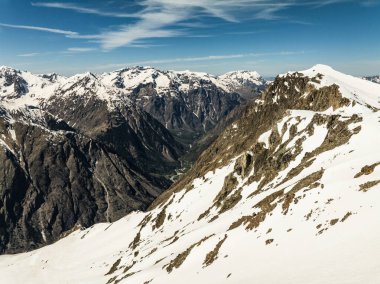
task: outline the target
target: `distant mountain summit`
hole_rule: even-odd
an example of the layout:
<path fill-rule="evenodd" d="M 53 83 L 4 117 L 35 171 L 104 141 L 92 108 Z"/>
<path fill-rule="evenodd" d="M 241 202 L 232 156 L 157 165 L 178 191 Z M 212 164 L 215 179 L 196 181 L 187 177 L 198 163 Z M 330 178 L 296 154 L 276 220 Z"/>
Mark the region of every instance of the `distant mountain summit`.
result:
<path fill-rule="evenodd" d="M 99 75 L 90 72 L 69 77 L 52 74 L 39 75 L 2 66 L 0 70 L 0 222 L 0 253 L 6 252 L 11 253 L 34 249 L 57 240 L 66 232 L 77 226 L 88 227 L 97 222 L 115 221 L 134 210 L 145 210 L 157 196 L 170 186 L 175 175 L 189 163 L 183 158 L 192 143 L 203 135 L 244 101 L 243 97 L 216 77 L 202 73 L 162 71 L 151 68 L 136 67 Z"/>
<path fill-rule="evenodd" d="M 364 79 L 375 83 L 379 83 L 380 85 L 380 75 L 376 75 L 378 76 L 368 76 L 362 78 Z"/>
<path fill-rule="evenodd" d="M 380 272 L 375 265 L 380 257 L 378 216 L 380 211 L 380 153 L 377 148 L 380 143 L 380 85 L 341 73 L 325 65 L 317 65 L 307 70 L 278 75 L 257 100 L 246 105 L 236 120 L 225 128 L 214 142 L 203 152 L 190 170 L 154 201 L 148 212 L 134 212 L 116 222 L 99 224 L 92 227 L 79 229 L 54 244 L 32 252 L 11 256 L 0 256 L 0 270 L 4 282 L 40 283 L 48 279 L 52 282 L 89 283 L 231 283 L 309 283 L 311 278 L 314 283 L 377 283 L 380 279 Z M 5 199 L 7 203 L 16 197 Z"/>
<path fill-rule="evenodd" d="M 234 91 L 240 94 L 246 99 L 250 99 L 254 98 L 270 83 L 263 79 L 261 75 L 255 71 L 232 71 L 218 77 L 226 86 L 230 91 Z"/>

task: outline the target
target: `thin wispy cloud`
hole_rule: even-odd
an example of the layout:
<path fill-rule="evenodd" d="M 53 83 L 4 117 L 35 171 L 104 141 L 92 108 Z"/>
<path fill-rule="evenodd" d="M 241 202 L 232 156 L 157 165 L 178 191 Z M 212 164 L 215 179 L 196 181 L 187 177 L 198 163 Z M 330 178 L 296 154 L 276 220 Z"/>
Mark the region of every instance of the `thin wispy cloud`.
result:
<path fill-rule="evenodd" d="M 0 26 L 9 28 L 22 29 L 33 30 L 45 32 L 60 34 L 62 34 L 66 36 L 74 36 L 79 34 L 76 32 L 58 29 L 52 28 L 35 26 L 23 25 L 16 25 L 10 24 L 0 23 Z"/>
<path fill-rule="evenodd" d="M 132 62 L 122 63 L 118 63 L 105 65 L 92 67 L 92 69 L 96 70 L 103 69 L 108 69 L 123 68 L 127 66 L 135 66 L 139 65 L 141 66 L 153 64 L 166 64 L 186 62 L 200 62 L 228 60 L 245 58 L 249 58 L 269 56 L 283 56 L 298 55 L 305 54 L 305 51 L 277 51 L 279 52 L 257 53 L 248 53 L 232 54 L 216 55 L 212 55 L 197 57 L 189 57 L 171 58 L 155 60 L 148 60 Z"/>
<path fill-rule="evenodd" d="M 100 9 L 81 6 L 77 4 L 58 2 L 32 2 L 32 6 L 70 10 L 80 13 L 93 14 L 101 16 L 123 18 L 132 18 L 132 21 L 127 24 L 111 28 L 98 34 L 88 35 L 77 34 L 69 35 L 73 38 L 97 40 L 103 50 L 110 50 L 124 46 L 143 46 L 142 41 L 158 38 L 166 38 L 184 36 L 188 35 L 189 31 L 182 29 L 186 26 L 203 26 L 202 20 L 205 16 L 218 18 L 228 22 L 238 22 L 242 21 L 246 18 L 261 20 L 274 20 L 281 19 L 279 12 L 294 6 L 322 6 L 334 4 L 340 2 L 346 2 L 351 0 L 306 0 L 302 1 L 286 0 L 280 3 L 276 0 L 164 0 L 143 0 L 135 3 L 140 8 L 138 12 L 130 13 L 126 13 L 111 11 L 104 11 Z"/>
<path fill-rule="evenodd" d="M 71 47 L 73 48 L 69 48 L 68 47 L 67 52 L 78 53 L 89 52 L 94 51 L 97 49 L 95 48 L 76 47 Z"/>
<path fill-rule="evenodd" d="M 342 3 L 347 2 L 354 2 L 356 1 L 344 0 L 326 0 L 322 1 L 316 1 L 315 5 L 313 6 L 317 7 L 321 7 L 329 5 Z M 358 2 L 360 2 L 359 0 Z"/>
<path fill-rule="evenodd" d="M 71 10 L 79 13 L 92 14 L 101 16 L 112 17 L 124 18 L 137 17 L 137 15 L 135 14 L 124 13 L 110 12 L 105 12 L 98 9 L 92 8 L 88 8 L 84 7 L 74 4 L 69 3 L 51 2 L 43 3 L 45 2 L 32 2 L 31 5 L 37 7 L 56 8 L 60 9 Z"/>
<path fill-rule="evenodd" d="M 16 56 L 23 57 L 32 57 L 40 55 L 42 53 L 38 53 L 37 52 L 33 53 L 30 53 L 20 54 Z"/>
<path fill-rule="evenodd" d="M 267 31 L 261 30 L 255 30 L 253 31 L 239 31 L 227 32 L 224 34 L 233 35 L 249 35 L 263 33 Z"/>
<path fill-rule="evenodd" d="M 86 39 L 90 40 L 97 39 L 99 40 L 103 37 L 100 35 L 83 35 L 78 33 L 78 32 L 59 29 L 47 27 L 34 26 L 26 25 L 18 25 L 12 24 L 0 23 L 0 27 L 12 28 L 16 29 L 20 29 L 33 30 L 37 31 L 46 32 L 64 35 L 64 36 L 68 38 L 79 39 Z"/>
<path fill-rule="evenodd" d="M 248 19 L 265 20 L 289 20 L 295 23 L 298 19 L 286 19 L 279 13 L 294 6 L 315 7 L 320 7 L 343 2 L 351 2 L 355 0 L 304 0 L 300 1 L 290 0 L 279 1 L 275 0 L 163 0 L 142 0 L 134 2 L 133 12 L 123 12 L 119 2 L 114 2 L 120 6 L 116 12 L 117 7 L 113 6 L 114 12 L 110 7 L 104 8 L 83 6 L 75 3 L 57 2 L 31 2 L 31 6 L 45 8 L 69 10 L 77 13 L 90 14 L 106 17 L 125 18 L 126 24 L 105 28 L 101 32 L 90 34 L 82 34 L 78 32 L 46 27 L 0 23 L 0 26 L 11 28 L 27 29 L 60 34 L 70 38 L 88 40 L 98 43 L 102 49 L 108 51 L 125 46 L 134 47 L 147 47 L 155 45 L 148 41 L 160 38 L 185 37 L 191 36 L 197 37 L 196 31 L 208 26 L 203 20 L 208 17 L 213 17 L 228 22 L 237 23 Z M 364 2 L 373 2 L 369 0 Z"/>
<path fill-rule="evenodd" d="M 362 3 L 360 3 L 364 6 L 369 7 L 371 7 L 380 5 L 379 1 L 377 0 L 365 0 L 367 1 L 362 1 Z"/>
<path fill-rule="evenodd" d="M 19 54 L 16 56 L 23 57 L 28 57 L 43 56 L 57 54 L 72 54 L 81 53 L 92 52 L 97 50 L 96 48 L 82 47 L 70 47 L 72 48 L 68 48 L 65 50 L 57 51 L 37 52 L 33 52 L 21 54 Z"/>

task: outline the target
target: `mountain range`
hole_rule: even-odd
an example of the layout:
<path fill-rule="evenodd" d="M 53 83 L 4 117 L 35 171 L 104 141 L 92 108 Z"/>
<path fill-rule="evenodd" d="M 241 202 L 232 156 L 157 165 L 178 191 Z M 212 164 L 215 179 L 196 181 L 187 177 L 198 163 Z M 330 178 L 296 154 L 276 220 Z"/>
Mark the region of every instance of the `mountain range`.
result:
<path fill-rule="evenodd" d="M 134 210 L 146 210 L 156 197 L 171 185 L 176 173 L 190 166 L 201 150 L 213 141 L 214 137 L 199 141 L 204 135 L 227 117 L 230 112 L 261 91 L 266 83 L 258 73 L 245 71 L 234 72 L 218 77 L 203 73 L 164 71 L 146 67 L 136 67 L 99 75 L 87 73 L 66 78 L 56 74 L 37 75 L 7 67 L 0 67 L 0 144 L 3 149 L 0 155 L 0 252 L 13 253 L 33 249 L 54 242 L 76 226 L 88 227 L 97 222 L 115 221 Z"/>
<path fill-rule="evenodd" d="M 0 173 L 2 187 L 0 225 L 3 251 L 12 252 L 12 245 L 30 249 L 45 243 L 35 240 L 32 246 L 12 242 L 28 224 L 34 231 L 25 237 L 25 241 L 34 236 L 53 241 L 50 233 L 72 219 L 72 227 L 53 244 L 27 253 L 0 256 L 1 277 L 7 283 L 293 283 L 378 283 L 380 279 L 378 261 L 380 254 L 379 232 L 380 156 L 378 149 L 380 142 L 380 84 L 341 73 L 325 65 L 315 65 L 311 69 L 279 75 L 266 87 L 245 79 L 245 72 L 217 77 L 203 74 L 189 80 L 198 92 L 186 90 L 190 73 L 158 73 L 146 77 L 143 84 L 130 83 L 130 69 L 100 76 L 89 74 L 78 78 L 73 84 L 59 83 L 59 91 L 48 97 L 32 93 L 33 87 L 20 79 L 5 79 L 1 76 L 3 99 L 0 122 L 2 151 Z M 161 173 L 169 172 L 187 149 L 214 131 L 217 133 L 189 169 L 164 191 L 157 181 L 157 190 L 150 189 L 150 196 L 157 196 L 146 211 L 148 204 L 114 222 L 121 214 L 111 218 L 124 199 L 130 197 L 135 202 L 147 194 L 141 189 L 155 178 L 164 183 Z M 194 127 L 180 114 L 169 120 L 151 109 L 149 100 L 172 102 L 171 90 L 178 90 L 173 97 L 181 96 L 184 89 L 189 96 L 182 101 L 199 119 Z M 198 103 L 210 97 L 210 92 L 233 103 L 222 119 L 214 116 L 211 108 Z M 158 170 L 143 171 L 136 160 L 153 159 L 163 167 Z M 62 196 L 74 201 L 65 210 L 75 213 L 67 220 L 64 215 L 48 215 L 61 210 Z M 76 216 L 80 210 L 104 216 L 85 223 Z M 124 175 L 129 183 L 140 183 L 140 188 L 123 196 L 122 189 L 128 185 L 122 182 Z M 190 133 L 205 131 L 207 135 L 186 140 L 178 130 Z M 40 79 L 54 82 L 62 80 L 55 74 Z M 145 155 L 133 151 L 142 141 Z M 138 68 L 136 73 L 151 74 L 151 68 Z M 249 88 L 254 93 L 263 90 L 256 100 L 251 99 Z M 197 94 L 203 98 L 197 103 L 188 103 Z M 136 90 L 130 99 L 124 92 L 130 88 Z M 44 188 L 50 190 L 49 194 L 38 195 Z M 137 134 L 134 141 L 127 140 L 132 133 Z M 89 180 L 94 184 L 89 188 L 83 187 Z M 120 91 L 107 93 L 111 86 Z M 145 125 L 138 132 L 135 125 Z M 40 183 L 54 183 L 54 188 Z M 91 197 L 98 201 L 91 207 Z M 168 85 L 163 78 L 172 78 Z M 68 177 L 58 181 L 54 177 Z M 22 100 L 29 102 L 19 107 Z M 180 119 L 184 124 L 173 123 Z M 179 87 L 173 82 L 181 82 Z"/>

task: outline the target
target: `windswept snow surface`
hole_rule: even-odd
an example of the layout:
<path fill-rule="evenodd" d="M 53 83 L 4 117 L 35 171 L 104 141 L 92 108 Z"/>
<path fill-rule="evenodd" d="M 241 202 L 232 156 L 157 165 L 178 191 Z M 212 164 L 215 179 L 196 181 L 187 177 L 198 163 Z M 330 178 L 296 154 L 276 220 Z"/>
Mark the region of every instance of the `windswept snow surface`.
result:
<path fill-rule="evenodd" d="M 301 143 L 302 150 L 295 160 L 260 191 L 256 194 L 259 182 L 248 182 L 252 172 L 245 177 L 237 175 L 234 169 L 237 159 L 248 152 L 242 152 L 224 166 L 192 181 L 190 185 L 172 194 L 164 203 L 147 213 L 135 212 L 112 224 L 107 223 L 95 225 L 90 228 L 78 230 L 54 244 L 28 253 L 0 256 L 0 267 L 1 283 L 137 283 L 210 283 L 250 283 L 281 284 L 330 283 L 338 284 L 380 283 L 380 184 L 380 166 L 375 166 L 371 172 L 357 176 L 363 167 L 380 163 L 380 113 L 375 109 L 379 107 L 380 89 L 376 84 L 336 72 L 328 67 L 319 65 L 301 73 L 310 76 L 322 73 L 321 85 L 338 84 L 343 95 L 360 104 L 360 108 L 343 107 L 337 119 L 344 121 L 355 112 L 363 119 L 350 125 L 350 129 L 361 129 L 347 143 L 318 154 L 313 163 L 289 179 L 285 179 L 291 169 L 296 167 L 306 155 L 320 146 L 325 139 L 329 126 L 325 124 L 314 125 L 313 133 L 304 130 L 316 113 L 304 110 L 292 110 L 274 126 L 280 131 L 287 122 L 287 133 L 292 125 L 297 125 L 297 134 L 283 133 L 281 143 L 292 152 L 297 143 Z M 307 176 L 322 170 L 323 174 L 316 184 L 303 187 L 295 195 L 286 211 L 284 207 L 285 201 L 275 198 L 269 204 L 277 204 L 254 229 L 249 229 L 245 223 L 232 228 L 233 224 L 243 216 L 253 216 L 260 213 L 260 202 L 282 189 L 286 195 Z M 228 197 L 240 190 L 241 198 L 233 207 L 222 213 L 213 205 L 225 182 L 225 178 L 232 172 L 238 182 Z M 269 146 L 270 130 L 263 132 L 259 140 Z M 329 110 L 319 114 L 328 117 L 336 112 Z M 239 132 L 239 124 L 231 130 Z M 364 184 L 373 184 L 363 191 Z"/>

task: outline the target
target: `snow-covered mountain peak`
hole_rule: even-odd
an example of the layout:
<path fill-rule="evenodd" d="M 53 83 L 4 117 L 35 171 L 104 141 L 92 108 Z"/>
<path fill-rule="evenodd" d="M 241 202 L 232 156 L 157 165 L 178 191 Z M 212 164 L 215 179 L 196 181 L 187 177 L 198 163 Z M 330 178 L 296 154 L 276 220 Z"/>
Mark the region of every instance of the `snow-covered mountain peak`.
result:
<path fill-rule="evenodd" d="M 217 76 L 210 74 L 206 72 L 193 71 L 189 70 L 181 70 L 177 71 L 171 71 L 177 74 L 185 75 L 190 76 L 198 77 L 203 78 L 213 77 L 216 78 Z"/>
<path fill-rule="evenodd" d="M 56 89 L 61 83 L 65 81 L 65 78 L 56 74 L 41 75 L 37 75 L 27 71 L 22 71 L 7 67 L 5 67 L 0 70 L 0 95 L 3 104 L 7 104 L 11 108 L 15 108 L 22 107 L 26 105 L 31 105 L 36 106 L 43 100 L 47 99 L 52 95 L 53 95 Z"/>
<path fill-rule="evenodd" d="M 29 72 L 4 68 L 4 75 L 0 75 L 0 95 L 2 102 L 12 108 L 16 108 L 24 106 L 47 107 L 48 104 L 64 104 L 64 100 L 69 99 L 86 103 L 95 100 L 102 104 L 106 102 L 108 110 L 115 110 L 123 105 L 129 105 L 133 104 L 151 114 L 169 129 L 185 128 L 191 131 L 208 131 L 225 116 L 245 99 L 255 98 L 266 85 L 264 81 L 256 84 L 247 86 L 244 81 L 239 82 L 232 78 L 225 79 L 205 73 L 186 71 L 179 72 L 175 71 L 165 71 L 150 67 L 135 66 L 101 74 L 94 74 L 89 72 L 68 77 L 63 77 L 56 74 L 36 75 Z"/>
<path fill-rule="evenodd" d="M 80 81 L 97 81 L 99 80 L 98 75 L 94 74 L 90 72 L 84 72 L 86 73 L 78 74 L 77 74 L 71 77 L 67 78 L 67 80 L 63 83 L 65 84 L 70 83 L 74 83 Z"/>
<path fill-rule="evenodd" d="M 265 81 L 259 73 L 255 71 L 233 71 L 224 74 L 220 76 L 218 76 L 218 78 L 227 88 L 232 89 L 237 89 L 247 87 L 252 87 L 261 88 L 266 86 L 266 82 Z"/>
<path fill-rule="evenodd" d="M 368 111 L 371 112 L 380 109 L 380 85 L 354 76 L 345 74 L 335 70 L 329 66 L 321 64 L 317 64 L 311 68 L 306 70 L 295 72 L 290 72 L 279 76 L 285 79 L 289 76 L 298 77 L 306 76 L 309 80 L 309 84 L 318 89 L 329 87 L 334 85 L 338 87 L 339 96 L 349 100 L 350 103 L 338 110 L 339 113 L 345 112 L 349 113 L 364 112 Z M 310 95 L 310 90 L 307 90 L 305 96 Z M 289 82 L 284 82 L 288 88 L 289 86 Z M 295 91 L 298 92 L 299 88 L 295 86 Z"/>
<path fill-rule="evenodd" d="M 38 100 L 31 99 L 31 97 L 48 100 L 51 95 L 55 94 L 55 90 L 65 91 L 75 89 L 77 95 L 87 93 L 90 89 L 93 93 L 98 92 L 102 92 L 100 98 L 108 101 L 107 94 L 119 93 L 127 97 L 138 92 L 141 87 L 147 87 L 152 89 L 148 94 L 143 93 L 146 97 L 154 95 L 163 96 L 163 95 L 174 96 L 178 96 L 182 93 L 186 93 L 200 88 L 215 89 L 229 93 L 239 91 L 246 87 L 257 89 L 264 89 L 265 82 L 256 71 L 242 71 L 230 72 L 220 76 L 215 76 L 207 73 L 187 71 L 165 71 L 147 66 L 140 66 L 130 67 L 99 75 L 88 72 L 82 74 L 78 74 L 67 78 L 54 73 L 37 75 L 26 71 L 20 71 L 3 65 L 0 70 L 0 96 L 9 99 L 14 100 L 15 98 L 28 97 L 27 104 L 38 104 Z M 18 103 L 23 103 L 20 99 Z"/>
<path fill-rule="evenodd" d="M 90 72 L 86 72 L 86 73 L 75 75 L 71 77 L 66 80 L 57 88 L 55 96 L 52 97 L 52 100 L 65 98 L 69 98 L 79 100 L 88 100 L 94 98 L 103 101 L 107 103 L 109 109 L 111 110 L 115 107 L 115 103 L 122 101 L 129 104 L 129 99 L 125 96 L 114 86 L 105 84 L 103 75 L 94 74 Z"/>
<path fill-rule="evenodd" d="M 331 67 L 331 66 L 323 64 L 317 64 L 313 66 L 309 69 L 307 70 L 312 70 L 314 72 L 326 73 L 335 72 L 339 72 L 335 70 Z"/>
<path fill-rule="evenodd" d="M 49 79 L 52 83 L 56 81 L 61 81 L 66 78 L 56 73 L 39 74 L 35 74 L 31 72 L 27 71 L 24 71 L 7 66 L 1 66 L 0 69 L 0 76 L 3 76 L 12 74 L 16 74 L 18 75 L 27 81 L 29 81 L 32 83 L 37 83 L 39 77 L 41 80 L 45 79 Z"/>
<path fill-rule="evenodd" d="M 154 68 L 148 67 L 133 67 L 131 68 L 127 68 L 112 72 L 103 74 L 99 77 L 102 83 L 109 88 L 114 88 L 118 90 L 123 92 L 126 96 L 130 96 L 133 92 L 141 87 L 150 86 L 155 90 L 157 94 L 164 94 L 170 92 L 171 82 L 171 75 L 167 72 L 158 70 Z"/>
<path fill-rule="evenodd" d="M 178 88 L 183 91 L 188 91 L 189 89 L 196 88 L 206 84 L 213 85 L 227 92 L 230 92 L 235 90 L 243 84 L 248 85 L 262 86 L 266 83 L 256 71 L 245 71 L 231 72 L 221 76 L 217 76 L 202 72 L 195 72 L 187 70 L 181 71 L 164 71 L 150 67 L 138 67 L 125 68 L 114 72 L 106 73 L 102 75 L 103 81 L 106 85 L 111 85 L 130 91 L 141 85 L 152 84 L 158 94 L 164 94 Z"/>
<path fill-rule="evenodd" d="M 380 75 L 376 75 L 374 76 L 369 76 L 361 77 L 364 79 L 375 83 L 380 84 Z"/>
<path fill-rule="evenodd" d="M 231 78 L 249 80 L 257 80 L 262 79 L 261 75 L 256 71 L 238 70 L 236 71 L 231 71 L 219 76 L 219 78 Z"/>
<path fill-rule="evenodd" d="M 17 71 L 19 71 L 15 69 L 8 66 L 3 65 L 1 66 L 0 67 L 0 72 L 2 72 L 9 71 L 7 72 L 11 71 L 9 72 Z"/>

